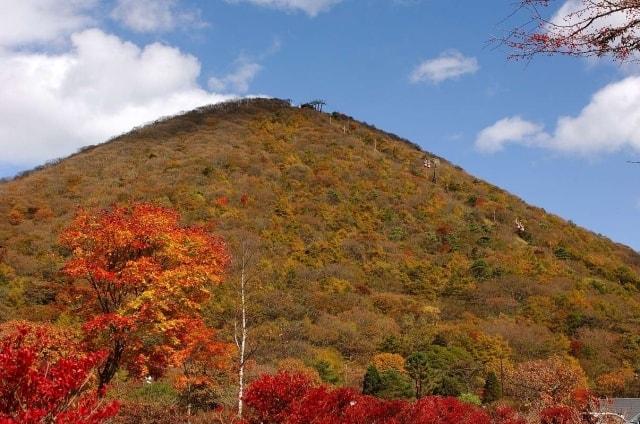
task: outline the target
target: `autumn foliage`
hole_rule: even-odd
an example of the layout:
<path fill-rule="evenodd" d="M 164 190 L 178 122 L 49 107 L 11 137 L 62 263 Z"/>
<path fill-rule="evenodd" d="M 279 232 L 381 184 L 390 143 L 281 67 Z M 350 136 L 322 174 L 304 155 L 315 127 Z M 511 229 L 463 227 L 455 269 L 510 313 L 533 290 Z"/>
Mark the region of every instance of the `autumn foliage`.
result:
<path fill-rule="evenodd" d="M 218 357 L 207 357 L 213 332 L 193 340 L 204 321 L 232 340 L 237 294 L 232 285 L 220 285 L 208 295 L 226 261 L 220 241 L 194 225 L 212 227 L 227 238 L 244 231 L 261 240 L 260 277 L 249 303 L 252 347 L 268 347 L 253 354 L 247 380 L 272 369 L 285 357 L 325 381 L 360 388 L 368 365 L 377 362 L 379 389 L 367 392 L 385 398 L 410 398 L 413 390 L 407 371 L 423 379 L 423 395 L 480 395 L 493 421 L 501 402 L 524 408 L 535 401 L 537 409 L 555 408 L 558 402 L 541 400 L 536 367 L 520 368 L 518 364 L 571 355 L 587 374 L 590 386 L 604 395 L 636 396 L 638 379 L 627 379 L 627 369 L 640 354 L 639 317 L 640 257 L 637 253 L 534 207 L 442 159 L 436 183 L 424 176 L 423 161 L 427 153 L 398 138 L 341 114 L 326 115 L 297 109 L 275 99 L 254 99 L 223 110 L 194 111 L 136 131 L 0 186 L 0 322 L 20 317 L 72 326 L 84 322 L 83 336 L 91 350 L 107 349 L 107 359 L 97 367 L 105 383 L 118 368 L 128 369 L 131 382 L 115 378 L 110 392 L 139 409 L 130 423 L 145 415 L 137 390 L 147 387 L 146 398 L 158 410 L 171 404 L 186 414 L 177 398 L 192 388 L 225 389 L 215 403 L 226 402 L 232 412 L 237 388 L 213 377 Z M 95 205 L 123 204 L 139 200 L 161 202 L 178 213 L 146 204 L 93 213 Z M 424 378 L 401 363 L 418 351 L 428 354 Z M 137 376 L 165 374 L 174 386 L 164 379 L 142 386 Z M 213 272 L 202 271 L 200 260 L 215 260 Z M 526 226 L 527 237 L 513 228 L 516 218 Z M 574 385 L 563 385 L 571 390 L 553 398 L 567 399 Z M 77 204 L 85 207 L 72 219 Z M 167 423 L 182 422 L 167 414 Z M 68 228 L 58 244 L 59 229 Z M 498 376 L 487 386 L 490 373 Z"/>
<path fill-rule="evenodd" d="M 564 360 L 558 357 L 554 357 L 544 360 L 537 360 L 520 363 L 514 369 L 508 373 L 508 381 L 511 393 L 513 397 L 525 403 L 541 408 L 553 407 L 557 405 L 569 405 L 573 403 L 576 397 L 576 393 L 583 390 L 587 386 L 584 372 L 576 361 Z"/>
<path fill-rule="evenodd" d="M 202 409 L 212 409 L 218 406 L 215 402 L 217 392 L 221 383 L 221 377 L 230 367 L 232 356 L 232 344 L 217 342 L 215 331 L 199 323 L 194 323 L 195 325 L 190 328 L 185 338 L 185 347 L 175 358 L 179 364 L 182 372 L 174 381 L 175 388 L 182 394 L 183 403 L 192 407 Z"/>
<path fill-rule="evenodd" d="M 580 414 L 574 409 L 570 407 L 566 406 L 552 406 L 544 409 L 541 413 L 541 424 L 569 424 L 580 423 Z"/>
<path fill-rule="evenodd" d="M 248 389 L 244 397 L 246 402 L 253 410 L 251 423 L 277 424 L 283 422 L 289 414 L 292 406 L 297 400 L 301 399 L 315 386 L 309 377 L 301 374 L 290 374 L 286 372 L 282 372 L 276 375 L 265 375 L 253 383 Z"/>
<path fill-rule="evenodd" d="M 201 304 L 208 298 L 210 286 L 221 282 L 221 276 L 229 260 L 223 241 L 200 228 L 180 226 L 178 213 L 151 205 L 139 204 L 128 208 L 117 207 L 94 214 L 80 210 L 71 226 L 61 236 L 61 243 L 72 253 L 62 272 L 77 281 L 61 297 L 71 303 L 71 311 L 85 320 L 82 326 L 84 337 L 52 325 L 12 322 L 0 326 L 0 424 L 19 423 L 77 423 L 98 424 L 114 416 L 119 408 L 117 403 L 104 401 L 106 386 L 122 363 L 134 376 L 149 375 L 159 377 L 169 367 L 181 367 L 183 372 L 176 380 L 176 386 L 185 393 L 190 406 L 199 391 L 210 389 L 215 384 L 213 372 L 225 367 L 230 351 L 229 345 L 217 341 L 213 330 L 206 327 L 199 312 Z"/>
<path fill-rule="evenodd" d="M 80 209 L 71 225 L 60 235 L 61 244 L 72 252 L 62 271 L 77 282 L 70 290 L 70 300 L 75 312 L 85 319 L 84 329 L 93 349 L 107 349 L 107 357 L 99 371 L 100 388 L 110 381 L 122 363 L 132 375 L 159 377 L 170 365 L 176 365 L 192 341 L 189 336 L 190 330 L 204 327 L 199 312 L 201 304 L 208 299 L 210 286 L 221 282 L 223 271 L 229 260 L 224 243 L 221 239 L 198 227 L 182 227 L 177 212 L 149 204 L 137 204 L 131 207 L 116 207 L 96 213 Z"/>
<path fill-rule="evenodd" d="M 389 401 L 361 394 L 349 388 L 332 388 L 325 386 L 314 385 L 309 378 L 299 374 L 292 374 L 282 372 L 276 375 L 265 375 L 253 383 L 248 389 L 245 397 L 246 403 L 250 409 L 250 414 L 247 420 L 249 424 L 415 424 L 522 424 L 516 413 L 508 408 L 502 408 L 501 412 L 492 417 L 484 410 L 476 406 L 462 402 L 456 398 L 432 396 L 425 397 L 414 403 L 399 400 Z"/>
<path fill-rule="evenodd" d="M 78 346 L 63 333 L 49 325 L 41 325 L 20 322 L 1 325 L 0 334 L 0 424 L 34 424 L 38 423 L 67 424 L 98 424 L 115 415 L 119 405 L 115 402 L 104 403 L 94 390 L 89 390 L 95 382 L 94 369 L 104 358 L 104 352 L 85 353 L 75 350 Z"/>

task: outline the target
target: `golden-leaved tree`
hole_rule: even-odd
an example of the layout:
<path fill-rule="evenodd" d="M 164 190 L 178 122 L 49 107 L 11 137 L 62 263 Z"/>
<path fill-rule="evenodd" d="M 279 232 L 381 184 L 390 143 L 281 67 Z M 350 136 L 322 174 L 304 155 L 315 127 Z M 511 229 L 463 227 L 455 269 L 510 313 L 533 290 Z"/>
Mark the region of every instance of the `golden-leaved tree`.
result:
<path fill-rule="evenodd" d="M 61 235 L 61 244 L 72 253 L 62 271 L 76 282 L 69 287 L 68 300 L 75 312 L 85 320 L 83 327 L 89 343 L 96 349 L 107 349 L 108 355 L 98 371 L 98 385 L 101 389 L 112 379 L 120 366 L 125 366 L 132 375 L 159 377 L 170 366 L 179 364 L 193 340 L 189 335 L 191 330 L 204 327 L 199 311 L 200 307 L 209 297 L 209 287 L 222 282 L 222 274 L 229 260 L 224 240 L 199 227 L 181 227 L 179 215 L 171 210 L 148 204 L 136 204 L 130 207 L 117 207 L 95 213 L 80 209 L 73 222 Z"/>

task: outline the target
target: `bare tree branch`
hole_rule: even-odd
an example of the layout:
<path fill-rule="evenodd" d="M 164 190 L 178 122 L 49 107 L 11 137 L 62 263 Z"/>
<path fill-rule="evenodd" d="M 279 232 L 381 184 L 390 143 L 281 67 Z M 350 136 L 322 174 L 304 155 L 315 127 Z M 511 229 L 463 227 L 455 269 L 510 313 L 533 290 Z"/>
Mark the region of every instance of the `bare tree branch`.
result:
<path fill-rule="evenodd" d="M 551 18 L 546 18 L 542 11 L 550 12 L 550 5 L 561 4 L 556 0 L 519 0 L 517 11 L 527 13 L 528 18 L 524 23 L 509 31 L 503 36 L 494 40 L 510 48 L 512 59 L 528 59 L 537 55 L 551 55 L 556 54 L 573 56 L 594 57 L 608 56 L 623 62 L 634 62 L 640 59 L 636 54 L 640 48 L 640 0 L 581 0 L 574 9 L 561 9 L 564 15 L 557 14 Z"/>

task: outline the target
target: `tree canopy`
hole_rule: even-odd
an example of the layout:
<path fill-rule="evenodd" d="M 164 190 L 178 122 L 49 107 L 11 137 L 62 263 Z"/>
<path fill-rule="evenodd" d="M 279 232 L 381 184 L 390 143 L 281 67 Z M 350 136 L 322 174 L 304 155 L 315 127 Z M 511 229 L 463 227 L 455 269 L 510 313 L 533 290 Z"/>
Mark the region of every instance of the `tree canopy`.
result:
<path fill-rule="evenodd" d="M 61 244 L 72 252 L 62 271 L 77 282 L 70 287 L 68 295 L 72 310 L 85 319 L 84 329 L 90 342 L 98 349 L 107 349 L 108 355 L 99 372 L 99 384 L 101 388 L 110 381 L 123 362 L 133 375 L 159 377 L 169 365 L 173 365 L 194 340 L 190 335 L 191 329 L 204 328 L 199 308 L 209 297 L 209 287 L 222 281 L 222 274 L 229 260 L 223 240 L 198 227 L 184 227 L 180 225 L 178 214 L 168 209 L 148 204 L 136 204 L 130 207 L 117 207 L 95 213 L 82 209 L 60 237 Z"/>

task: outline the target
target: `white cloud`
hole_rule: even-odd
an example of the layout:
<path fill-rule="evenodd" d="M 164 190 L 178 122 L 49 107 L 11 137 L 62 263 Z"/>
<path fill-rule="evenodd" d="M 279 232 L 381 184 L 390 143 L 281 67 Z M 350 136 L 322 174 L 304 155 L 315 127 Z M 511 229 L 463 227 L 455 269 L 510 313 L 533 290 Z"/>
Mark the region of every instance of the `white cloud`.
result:
<path fill-rule="evenodd" d="M 284 10 L 289 12 L 296 11 L 302 11 L 312 17 L 316 16 L 320 13 L 328 10 L 335 5 L 343 1 L 341 0 L 225 0 L 230 3 L 248 2 L 256 5 L 261 6 Z"/>
<path fill-rule="evenodd" d="M 192 28 L 206 25 L 199 20 L 199 14 L 194 11 L 183 11 L 178 9 L 178 0 L 117 0 L 115 7 L 111 13 L 111 17 L 117 20 L 130 29 L 137 32 L 153 32 L 168 31 L 174 29 L 177 25 L 182 24 L 187 25 Z"/>
<path fill-rule="evenodd" d="M 1 0 L 0 5 L 0 46 L 10 47 L 34 43 L 55 42 L 60 42 L 72 32 L 84 27 L 90 23 L 91 19 L 88 13 L 90 8 L 95 5 L 96 0 L 69 0 L 65 1 L 53 0 Z"/>
<path fill-rule="evenodd" d="M 627 148 L 640 152 L 640 76 L 631 76 L 605 86 L 593 95 L 588 105 L 576 116 L 564 116 L 559 118 L 553 133 L 546 133 L 539 125 L 525 121 L 520 118 L 506 118 L 480 132 L 475 145 L 481 150 L 492 151 L 499 150 L 505 143 L 513 143 L 538 146 L 558 151 L 586 155 L 604 152 L 616 152 Z M 530 129 L 527 131 L 515 131 L 511 134 L 504 132 L 504 136 L 500 137 L 496 135 L 491 139 L 491 134 L 500 134 L 495 128 L 500 128 L 499 124 L 512 121 L 518 123 L 520 128 Z M 491 149 L 490 145 L 498 148 Z"/>
<path fill-rule="evenodd" d="M 415 83 L 430 81 L 436 84 L 449 79 L 454 79 L 466 74 L 472 74 L 478 71 L 479 67 L 477 59 L 473 57 L 467 57 L 455 50 L 443 52 L 439 57 L 424 61 L 414 69 L 410 76 L 410 82 Z"/>
<path fill-rule="evenodd" d="M 501 119 L 491 126 L 484 129 L 479 133 L 476 142 L 476 146 L 479 150 L 490 153 L 496 152 L 503 149 L 505 144 L 510 143 L 531 144 L 536 141 L 539 142 L 546 137 L 542 126 L 525 120 L 518 116 Z"/>
<path fill-rule="evenodd" d="M 617 151 L 627 147 L 640 151 L 640 76 L 632 76 L 606 86 L 593 95 L 589 104 L 575 117 L 561 117 L 558 121 L 554 135 L 553 147 L 560 150 L 569 151 L 577 151 L 583 153 L 591 153 L 603 151 Z"/>
<path fill-rule="evenodd" d="M 96 143 L 152 120 L 202 105 L 218 102 L 230 98 L 204 90 L 196 83 L 200 72 L 200 63 L 196 58 L 168 45 L 156 43 L 141 47 L 97 29 L 92 29 L 72 34 L 70 51 L 58 54 L 6 51 L 0 54 L 0 152 L 14 164 L 30 165 L 70 153 L 82 146 Z"/>
<path fill-rule="evenodd" d="M 260 64 L 242 59 L 237 61 L 237 67 L 235 71 L 223 77 L 211 77 L 208 82 L 209 88 L 216 91 L 223 92 L 233 91 L 239 93 L 246 93 L 249 89 L 250 84 L 263 67 Z"/>

